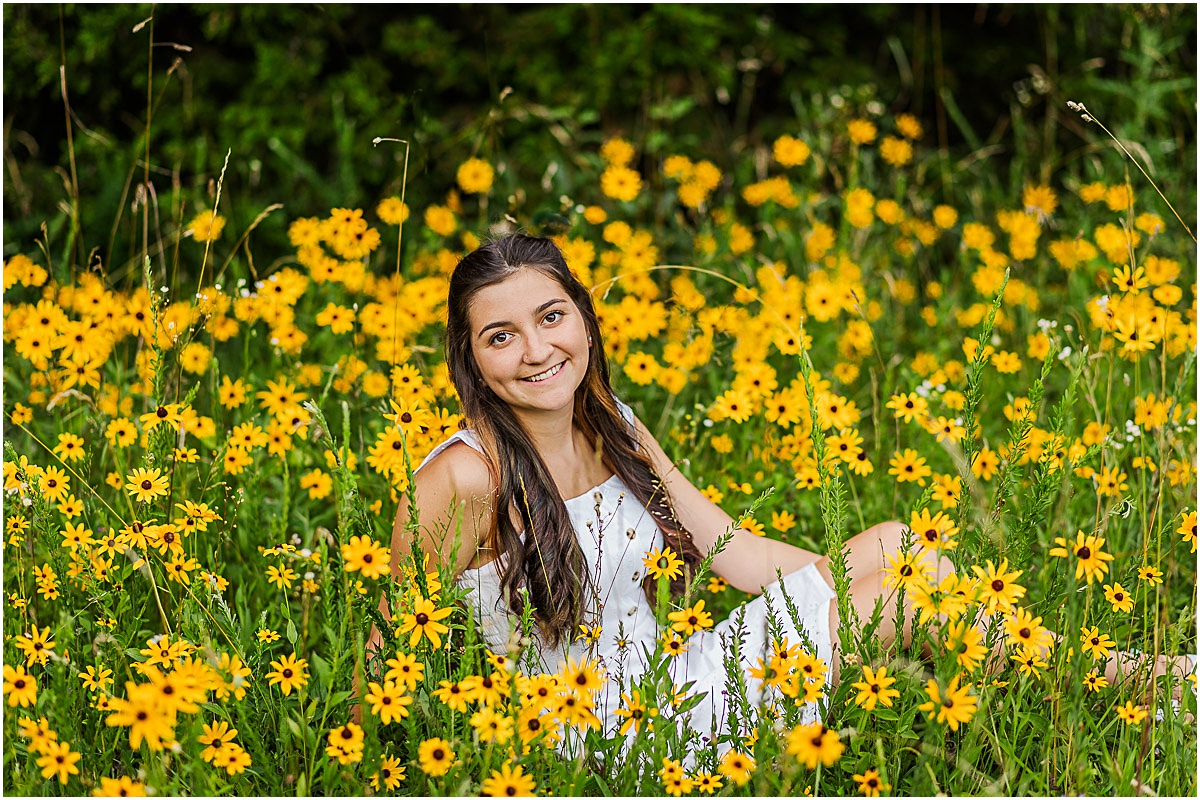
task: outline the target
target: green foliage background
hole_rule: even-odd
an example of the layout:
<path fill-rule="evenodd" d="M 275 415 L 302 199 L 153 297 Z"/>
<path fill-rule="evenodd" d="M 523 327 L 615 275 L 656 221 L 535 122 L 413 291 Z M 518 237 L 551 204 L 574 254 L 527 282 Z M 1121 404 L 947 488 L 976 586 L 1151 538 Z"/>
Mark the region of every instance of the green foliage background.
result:
<path fill-rule="evenodd" d="M 524 213 L 556 208 L 570 170 L 543 175 L 547 162 L 577 158 L 581 147 L 618 133 L 632 140 L 648 163 L 673 150 L 712 160 L 726 172 L 745 152 L 762 148 L 821 103 L 876 101 L 882 111 L 915 113 L 946 155 L 939 164 L 947 202 L 977 205 L 990 187 L 1014 194 L 1022 183 L 1068 169 L 1085 180 L 1104 174 L 1099 155 L 1113 144 L 1065 108 L 1066 100 L 1082 101 L 1133 149 L 1178 208 L 1195 209 L 1195 5 L 647 5 L 608 4 L 388 6 L 384 5 L 4 4 L 4 256 L 47 224 L 51 238 L 70 222 L 71 193 L 95 200 L 78 211 L 81 236 L 71 240 L 70 261 L 100 258 L 110 269 L 136 259 L 137 246 L 114 235 L 150 153 L 149 177 L 161 197 L 174 188 L 192 203 L 186 214 L 208 205 L 228 151 L 226 212 L 234 229 L 243 229 L 268 205 L 286 197 L 287 217 L 325 213 L 332 204 L 367 205 L 396 190 L 402 177 L 393 149 L 372 147 L 376 135 L 411 140 L 408 192 L 417 207 L 435 199 L 423 195 L 424 185 L 446 186 L 465 148 L 500 164 Z M 262 223 L 255 240 L 283 246 L 285 219 L 282 215 Z M 65 65 L 75 163 L 69 162 L 60 72 Z"/>

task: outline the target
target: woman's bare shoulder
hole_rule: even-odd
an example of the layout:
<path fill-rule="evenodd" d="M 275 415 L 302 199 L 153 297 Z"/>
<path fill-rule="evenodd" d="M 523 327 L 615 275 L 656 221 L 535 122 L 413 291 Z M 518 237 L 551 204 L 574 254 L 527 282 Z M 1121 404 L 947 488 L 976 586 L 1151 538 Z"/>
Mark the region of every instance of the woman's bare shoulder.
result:
<path fill-rule="evenodd" d="M 488 463 L 482 454 L 464 442 L 459 441 L 453 443 L 421 468 L 416 476 L 417 489 L 431 491 L 439 495 L 452 496 L 460 500 L 487 497 L 494 493 L 497 485 Z"/>

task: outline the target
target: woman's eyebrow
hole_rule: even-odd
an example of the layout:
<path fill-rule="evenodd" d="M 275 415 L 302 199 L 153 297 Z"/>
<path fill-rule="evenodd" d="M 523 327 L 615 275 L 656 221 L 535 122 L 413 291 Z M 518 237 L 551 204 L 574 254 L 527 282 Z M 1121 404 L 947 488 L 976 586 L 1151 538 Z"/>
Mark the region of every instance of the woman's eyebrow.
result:
<path fill-rule="evenodd" d="M 483 327 L 476 336 L 481 336 L 491 329 L 505 327 L 509 327 L 515 325 L 510 321 L 495 321 Z M 557 298 L 548 301 L 539 306 L 534 312 L 534 316 L 540 315 L 544 311 L 556 304 L 566 302 L 564 298 Z"/>

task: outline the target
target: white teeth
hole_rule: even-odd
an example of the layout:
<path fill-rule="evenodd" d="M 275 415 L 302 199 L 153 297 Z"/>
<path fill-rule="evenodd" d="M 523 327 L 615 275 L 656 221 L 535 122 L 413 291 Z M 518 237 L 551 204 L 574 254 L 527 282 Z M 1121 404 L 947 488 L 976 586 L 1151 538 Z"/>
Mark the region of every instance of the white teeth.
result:
<path fill-rule="evenodd" d="M 539 382 L 555 375 L 562 367 L 564 362 L 563 362 L 540 374 L 522 379 L 527 382 Z"/>

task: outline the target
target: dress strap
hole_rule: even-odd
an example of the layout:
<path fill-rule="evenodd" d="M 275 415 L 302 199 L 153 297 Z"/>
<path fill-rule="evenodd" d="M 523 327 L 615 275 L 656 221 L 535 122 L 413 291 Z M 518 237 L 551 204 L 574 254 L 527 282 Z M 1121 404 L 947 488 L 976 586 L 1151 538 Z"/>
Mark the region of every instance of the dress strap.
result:
<path fill-rule="evenodd" d="M 638 444 L 637 440 L 634 413 L 630 406 L 621 401 L 620 399 L 614 398 L 619 411 L 622 417 L 628 425 L 631 438 L 633 439 L 634 449 L 638 449 Z"/>
<path fill-rule="evenodd" d="M 431 461 L 442 452 L 456 442 L 462 442 L 478 452 L 484 454 L 483 447 L 475 433 L 469 429 L 464 429 L 456 432 L 438 445 L 424 458 L 419 466 L 414 470 L 414 474 Z"/>
<path fill-rule="evenodd" d="M 456 442 L 462 442 L 483 455 L 484 451 L 482 445 L 472 429 L 464 429 L 456 432 L 438 445 L 424 458 L 419 466 L 414 470 L 414 474 L 431 461 L 447 448 Z M 618 399 L 614 398 L 621 416 L 629 426 L 630 434 L 633 438 L 635 450 L 638 447 L 634 422 L 634 413 L 630 406 Z"/>

